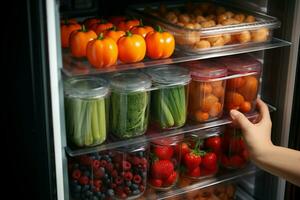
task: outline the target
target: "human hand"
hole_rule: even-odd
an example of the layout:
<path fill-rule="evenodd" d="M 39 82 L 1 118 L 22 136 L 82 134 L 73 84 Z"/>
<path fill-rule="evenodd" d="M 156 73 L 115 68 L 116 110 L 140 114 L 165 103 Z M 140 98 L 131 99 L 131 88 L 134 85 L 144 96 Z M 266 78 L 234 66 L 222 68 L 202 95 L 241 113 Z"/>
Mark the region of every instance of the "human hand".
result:
<path fill-rule="evenodd" d="M 255 161 L 256 160 L 263 156 L 263 153 L 267 150 L 272 148 L 273 146 L 271 139 L 271 131 L 272 123 L 270 118 L 269 111 L 267 106 L 261 99 L 257 99 L 257 105 L 260 112 L 260 120 L 259 122 L 254 124 L 247 119 L 242 113 L 236 110 L 231 110 L 230 113 L 231 117 L 233 121 L 238 127 L 242 129 L 242 132 L 248 148 L 250 153 L 251 158 Z"/>

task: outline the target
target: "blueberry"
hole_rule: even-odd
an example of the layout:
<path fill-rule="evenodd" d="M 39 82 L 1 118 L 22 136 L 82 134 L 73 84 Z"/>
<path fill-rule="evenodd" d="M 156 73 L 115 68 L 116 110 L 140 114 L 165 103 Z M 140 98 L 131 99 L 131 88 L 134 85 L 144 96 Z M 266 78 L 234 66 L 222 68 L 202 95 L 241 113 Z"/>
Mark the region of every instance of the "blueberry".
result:
<path fill-rule="evenodd" d="M 100 199 L 96 196 L 93 196 L 92 199 L 93 200 L 97 200 Z"/>
<path fill-rule="evenodd" d="M 93 192 L 92 192 L 88 190 L 88 191 L 85 192 L 86 196 L 88 196 L 89 197 L 93 195 Z"/>
<path fill-rule="evenodd" d="M 90 188 L 90 189 L 92 192 L 95 188 L 95 186 L 91 185 Z"/>
<path fill-rule="evenodd" d="M 88 185 L 84 185 L 82 189 L 83 192 L 89 190 L 90 188 L 90 186 Z"/>
<path fill-rule="evenodd" d="M 80 193 L 72 193 L 72 197 L 75 199 L 80 199 Z"/>
<path fill-rule="evenodd" d="M 76 193 L 80 192 L 82 188 L 81 185 L 76 185 L 74 188 L 74 192 Z"/>
<path fill-rule="evenodd" d="M 109 176 L 106 172 L 104 175 L 105 180 L 106 179 L 110 178 L 109 177 Z"/>
<path fill-rule="evenodd" d="M 88 177 L 90 177 L 91 173 L 90 172 L 86 170 L 86 172 L 85 170 L 83 174 Z"/>
<path fill-rule="evenodd" d="M 112 162 L 112 159 L 110 158 L 107 159 L 108 162 Z"/>
<path fill-rule="evenodd" d="M 132 182 L 130 181 L 126 181 L 126 184 L 129 188 L 132 184 Z"/>
<path fill-rule="evenodd" d="M 134 190 L 138 189 L 139 186 L 137 184 L 133 184 L 132 183 L 131 188 Z"/>
<path fill-rule="evenodd" d="M 100 160 L 101 158 L 102 157 L 98 154 L 96 154 L 95 157 L 96 160 Z"/>
<path fill-rule="evenodd" d="M 144 157 L 144 153 L 145 152 L 141 151 L 139 153 L 138 151 L 138 156 L 143 157 Z"/>
<path fill-rule="evenodd" d="M 102 193 L 100 192 L 96 192 L 96 196 L 101 197 Z"/>
<path fill-rule="evenodd" d="M 79 168 L 81 171 L 85 171 L 87 168 L 85 166 L 81 165 L 80 164 Z"/>
<path fill-rule="evenodd" d="M 107 192 L 108 195 L 110 196 L 114 196 L 114 190 L 113 189 L 109 189 Z"/>
<path fill-rule="evenodd" d="M 76 162 L 73 166 L 74 169 L 78 169 L 79 168 L 79 164 L 77 163 Z"/>
<path fill-rule="evenodd" d="M 133 195 L 136 195 L 140 193 L 140 190 L 136 189 L 138 190 L 134 190 L 133 193 Z"/>
<path fill-rule="evenodd" d="M 107 197 L 106 196 L 103 192 L 100 198 L 102 200 L 103 200 Z"/>

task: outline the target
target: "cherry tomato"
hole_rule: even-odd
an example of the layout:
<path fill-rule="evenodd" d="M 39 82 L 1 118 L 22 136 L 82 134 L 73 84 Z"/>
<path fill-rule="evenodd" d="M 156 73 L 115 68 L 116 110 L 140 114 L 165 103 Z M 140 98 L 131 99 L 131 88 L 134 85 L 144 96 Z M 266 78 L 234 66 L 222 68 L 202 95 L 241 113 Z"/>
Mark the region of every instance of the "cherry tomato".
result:
<path fill-rule="evenodd" d="M 212 136 L 214 137 L 210 137 L 205 140 L 205 147 L 209 148 L 214 152 L 216 153 L 220 151 L 221 147 L 221 138 L 218 136 Z"/>
<path fill-rule="evenodd" d="M 207 169 L 213 170 L 216 169 L 217 163 L 217 158 L 216 154 L 212 152 L 209 152 L 205 154 L 203 158 L 202 156 L 202 163 L 201 161 L 202 166 L 206 168 Z"/>

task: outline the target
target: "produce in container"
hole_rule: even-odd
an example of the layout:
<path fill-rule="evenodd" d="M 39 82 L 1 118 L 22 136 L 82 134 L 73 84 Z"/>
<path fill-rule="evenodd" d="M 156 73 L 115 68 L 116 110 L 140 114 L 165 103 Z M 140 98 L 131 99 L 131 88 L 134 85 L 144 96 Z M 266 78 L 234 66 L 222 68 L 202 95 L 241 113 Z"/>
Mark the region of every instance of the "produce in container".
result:
<path fill-rule="evenodd" d="M 69 192 L 73 200 L 98 199 L 135 199 L 141 196 L 146 189 L 147 181 L 148 158 L 149 150 L 148 145 L 142 143 L 141 145 L 127 146 L 123 148 L 92 153 L 74 157 L 68 157 Z"/>
<path fill-rule="evenodd" d="M 190 75 L 188 70 L 184 68 L 176 66 L 159 66 L 161 67 L 150 68 L 145 71 L 151 76 L 152 80 L 154 86 L 158 87 L 158 89 L 151 91 L 151 120 L 154 124 L 163 129 L 166 129 L 182 127 L 186 123 L 187 109 L 187 96 L 188 88 L 187 86 L 190 80 Z"/>
<path fill-rule="evenodd" d="M 230 125 L 227 125 L 224 133 L 222 137 L 222 144 L 221 159 L 221 163 L 223 167 L 230 169 L 237 169 L 244 168 L 249 162 L 249 152 L 247 148 L 241 132 L 241 129 L 235 128 Z"/>
<path fill-rule="evenodd" d="M 183 176 L 188 177 L 194 179 L 201 179 L 210 177 L 215 176 L 219 169 L 219 164 L 221 149 L 221 139 L 220 135 L 223 131 L 223 127 L 214 127 L 216 128 L 211 128 L 200 131 L 186 135 L 181 146 L 181 153 L 182 157 L 181 161 L 182 171 Z"/>
<path fill-rule="evenodd" d="M 242 77 L 233 78 L 227 80 L 225 98 L 225 108 L 228 112 L 232 109 L 236 109 L 244 113 L 250 113 L 255 110 L 256 100 L 259 88 L 261 68 L 261 64 L 259 61 L 248 55 L 241 55 L 237 56 L 224 57 L 216 60 L 221 63 L 227 66 L 228 71 L 229 75 L 236 75 L 240 74 Z M 243 76 L 243 74 L 253 73 L 248 75 Z"/>
<path fill-rule="evenodd" d="M 198 61 L 194 61 L 185 63 L 183 65 L 189 68 L 190 72 L 191 72 L 192 80 L 189 86 L 189 106 L 188 108 L 189 118 L 195 121 L 200 122 L 205 122 L 217 119 L 221 117 L 223 113 L 223 108 L 225 92 L 225 88 L 226 80 L 224 80 L 227 74 L 227 70 L 225 66 L 217 63 L 210 60 L 202 60 Z"/>
<path fill-rule="evenodd" d="M 179 166 L 180 162 L 181 154 L 180 148 L 177 148 L 182 139 L 182 136 L 175 136 L 166 138 L 156 140 L 150 143 L 150 164 L 148 176 L 149 181 L 149 185 L 156 190 L 161 191 L 165 191 L 171 189 L 176 183 L 179 177 Z"/>
<path fill-rule="evenodd" d="M 80 78 L 70 78 L 65 81 L 65 113 L 66 129 L 68 141 L 71 145 L 75 145 L 77 147 L 81 147 L 92 146 L 100 144 L 104 142 L 106 138 L 107 129 L 108 111 L 108 107 L 106 103 L 109 92 L 106 81 L 102 79 L 98 78 L 90 77 L 82 77 Z"/>
<path fill-rule="evenodd" d="M 112 91 L 110 101 L 110 107 L 111 111 L 110 116 L 110 127 L 113 134 L 119 138 L 129 138 L 137 136 L 144 134 L 147 128 L 148 124 L 149 109 L 150 97 L 150 92 L 148 91 L 151 86 L 151 82 L 150 78 L 146 75 L 142 73 L 138 72 L 126 72 L 122 73 L 118 73 L 112 76 L 111 81 L 111 87 Z"/>

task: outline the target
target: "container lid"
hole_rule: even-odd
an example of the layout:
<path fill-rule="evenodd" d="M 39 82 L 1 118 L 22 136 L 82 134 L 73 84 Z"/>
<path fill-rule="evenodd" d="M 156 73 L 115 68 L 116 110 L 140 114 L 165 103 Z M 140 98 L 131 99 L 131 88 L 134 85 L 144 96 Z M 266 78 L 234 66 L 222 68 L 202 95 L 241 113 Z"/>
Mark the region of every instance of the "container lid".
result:
<path fill-rule="evenodd" d="M 186 65 L 189 69 L 191 73 L 192 78 L 195 79 L 202 80 L 218 78 L 225 77 L 227 74 L 227 68 L 222 64 L 217 63 L 210 60 L 197 60 L 199 61 L 194 61 L 185 63 L 185 67 Z"/>
<path fill-rule="evenodd" d="M 184 137 L 183 135 L 178 135 L 176 136 L 172 136 L 158 139 L 154 140 L 151 142 L 152 144 L 161 145 L 172 145 L 182 141 Z"/>
<path fill-rule="evenodd" d="M 128 91 L 126 92 L 133 91 L 141 91 L 147 89 L 151 87 L 151 81 L 150 77 L 143 73 L 139 72 L 120 72 L 122 73 L 117 73 L 112 76 L 111 79 L 110 84 L 113 89 L 123 91 Z"/>
<path fill-rule="evenodd" d="M 108 85 L 107 81 L 101 78 L 95 77 L 74 77 L 68 79 L 64 81 L 65 95 L 69 97 L 78 98 L 83 98 L 94 99 L 103 97 L 107 95 L 109 91 Z"/>
<path fill-rule="evenodd" d="M 224 127 L 222 126 L 217 126 L 219 127 L 214 127 L 201 130 L 194 132 L 188 135 L 191 137 L 205 138 L 212 137 L 212 136 L 221 134 L 224 130 Z"/>
<path fill-rule="evenodd" d="M 238 55 L 236 56 L 232 56 L 224 57 L 216 59 L 217 61 L 218 62 L 223 64 L 227 67 L 229 75 L 230 74 L 249 73 L 252 72 L 260 72 L 261 70 L 261 65 L 262 65 L 258 60 L 253 57 L 249 55 Z"/>
<path fill-rule="evenodd" d="M 142 143 L 130 145 L 123 146 L 116 149 L 117 151 L 126 152 L 133 152 L 146 151 L 148 148 L 148 143 L 146 143 L 142 142 Z"/>
<path fill-rule="evenodd" d="M 148 76 L 151 76 L 153 82 L 160 84 L 184 84 L 188 83 L 191 79 L 190 74 L 188 70 L 182 67 L 169 65 L 160 65 L 162 66 L 150 68 L 146 69 L 146 73 L 150 75 Z"/>

